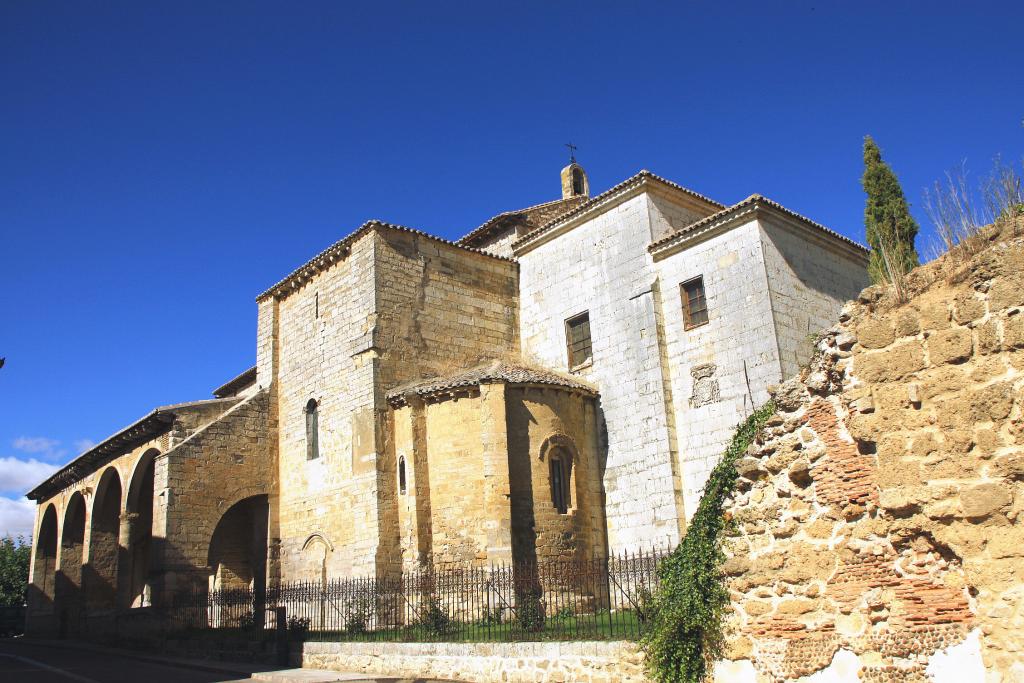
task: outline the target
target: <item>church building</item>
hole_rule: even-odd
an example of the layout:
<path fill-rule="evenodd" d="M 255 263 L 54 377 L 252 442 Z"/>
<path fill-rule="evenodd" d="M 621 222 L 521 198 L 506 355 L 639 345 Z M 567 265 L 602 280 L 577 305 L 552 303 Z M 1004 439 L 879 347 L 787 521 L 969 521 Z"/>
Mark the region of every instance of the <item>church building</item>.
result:
<path fill-rule="evenodd" d="M 38 503 L 31 575 L 29 633 L 98 628 L 121 611 L 162 604 L 187 587 L 265 586 L 269 582 L 365 576 L 425 567 L 449 568 L 511 562 L 599 557 L 609 552 L 676 545 L 698 503 L 703 484 L 738 423 L 768 399 L 768 387 L 798 372 L 810 355 L 814 333 L 831 325 L 843 303 L 868 285 L 864 247 L 758 194 L 727 206 L 645 170 L 592 197 L 587 176 L 575 160 L 561 172 L 561 198 L 499 214 L 454 242 L 403 226 L 370 220 L 258 295 L 255 365 L 213 391 L 213 398 L 158 407 L 81 455 L 28 493 Z"/>

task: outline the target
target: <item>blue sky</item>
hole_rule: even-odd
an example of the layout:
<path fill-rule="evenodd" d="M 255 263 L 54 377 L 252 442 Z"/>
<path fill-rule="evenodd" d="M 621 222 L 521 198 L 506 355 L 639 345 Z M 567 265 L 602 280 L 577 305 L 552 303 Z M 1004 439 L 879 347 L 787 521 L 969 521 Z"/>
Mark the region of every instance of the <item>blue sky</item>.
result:
<path fill-rule="evenodd" d="M 0 355 L 8 358 L 0 374 L 0 532 L 27 530 L 30 511 L 19 496 L 54 467 L 158 405 L 209 397 L 211 389 L 255 362 L 255 295 L 315 253 L 372 216 L 456 238 L 495 213 L 557 198 L 566 142 L 575 142 L 596 193 L 645 168 L 727 203 L 757 191 L 859 240 L 862 235 L 861 142 L 872 133 L 897 172 L 923 228 L 918 245 L 926 252 L 930 234 L 920 208 L 922 188 L 965 159 L 973 175 L 984 174 L 997 153 L 1020 166 L 1024 146 L 1021 38 L 1024 3 L 643 3 L 595 3 L 83 2 L 10 0 L 0 4 L 0 197 Z"/>

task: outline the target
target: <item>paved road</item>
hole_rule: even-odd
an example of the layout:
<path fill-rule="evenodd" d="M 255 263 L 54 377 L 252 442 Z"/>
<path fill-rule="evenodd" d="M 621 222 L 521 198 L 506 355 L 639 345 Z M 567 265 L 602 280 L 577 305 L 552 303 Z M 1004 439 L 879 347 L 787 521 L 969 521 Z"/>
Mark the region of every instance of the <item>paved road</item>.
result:
<path fill-rule="evenodd" d="M 122 657 L 108 653 L 49 646 L 7 639 L 0 639 L 0 682 L 9 683 L 211 683 L 237 679 L 238 675 L 208 672 Z"/>

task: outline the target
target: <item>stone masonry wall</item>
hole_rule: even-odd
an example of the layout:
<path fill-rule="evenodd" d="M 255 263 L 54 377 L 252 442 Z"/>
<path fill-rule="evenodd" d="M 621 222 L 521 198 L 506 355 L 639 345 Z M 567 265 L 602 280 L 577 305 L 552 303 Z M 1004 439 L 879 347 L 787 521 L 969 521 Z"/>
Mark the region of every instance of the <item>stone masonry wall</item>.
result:
<path fill-rule="evenodd" d="M 171 450 L 155 458 L 154 536 L 157 540 L 156 557 L 160 585 L 154 590 L 163 597 L 193 580 L 205 586 L 211 541 L 218 523 L 233 505 L 251 496 L 270 496 L 272 511 L 276 510 L 277 478 L 277 462 L 267 434 L 269 392 L 264 390 L 236 404 L 215 421 L 206 425 Z M 276 514 L 271 512 L 272 537 L 277 538 Z M 276 542 L 269 551 L 276 554 Z"/>
<path fill-rule="evenodd" d="M 421 235 L 382 227 L 367 231 L 352 242 L 347 254 L 294 290 L 260 303 L 257 368 L 261 386 L 274 382 L 281 477 L 280 518 L 282 576 L 287 579 L 313 579 L 325 572 L 330 576 L 364 575 L 398 562 L 401 549 L 395 451 L 384 393 L 399 384 L 472 366 L 485 359 L 518 352 L 517 266 L 509 261 L 467 251 Z M 308 459 L 304 409 L 311 398 L 318 403 L 320 458 Z"/>
<path fill-rule="evenodd" d="M 839 310 L 844 302 L 855 297 L 869 282 L 866 270 L 866 255 L 853 247 L 835 240 L 828 240 L 802 224 L 775 213 L 767 213 L 760 216 L 759 223 L 771 304 L 783 377 L 793 377 L 811 356 L 814 334 L 834 324 Z"/>
<path fill-rule="evenodd" d="M 615 550 L 678 542 L 683 514 L 679 474 L 676 470 L 674 433 L 667 407 L 668 400 L 659 344 L 656 276 L 647 247 L 651 240 L 649 195 L 638 193 L 520 256 L 522 354 L 527 361 L 560 370 L 568 370 L 565 319 L 588 310 L 594 358 L 589 366 L 575 369 L 578 374 L 598 386 L 600 393 L 601 444 L 609 546 Z"/>
<path fill-rule="evenodd" d="M 390 544 L 378 560 L 391 566 L 409 558 L 399 556 L 404 550 L 399 534 L 401 506 L 396 474 L 398 458 L 384 394 L 397 385 L 466 369 L 489 359 L 516 356 L 519 350 L 517 265 L 507 260 L 472 252 L 415 234 L 396 231 L 380 231 L 376 237 L 375 401 L 377 424 L 382 437 L 377 454 L 378 534 Z M 434 563 L 451 562 L 458 558 L 480 561 L 488 546 L 483 517 L 490 513 L 484 505 L 464 521 L 475 531 L 462 534 L 450 528 L 454 517 L 443 518 L 442 506 L 454 511 L 452 497 L 435 498 L 439 487 L 453 493 L 456 479 L 467 483 L 475 477 L 482 485 L 484 472 L 459 469 L 473 450 L 471 442 L 480 445 L 480 431 L 451 429 L 455 425 L 474 424 L 473 409 L 466 415 L 456 415 L 468 406 L 428 406 L 426 434 L 445 434 L 447 457 L 427 449 L 432 518 Z M 468 514 L 471 506 L 454 504 Z"/>
<path fill-rule="evenodd" d="M 768 398 L 767 386 L 782 380 L 764 263 L 757 221 L 750 221 L 655 262 L 658 274 L 666 354 L 677 435 L 678 468 L 682 476 L 686 515 L 693 515 L 705 482 L 729 440 L 737 423 Z M 709 323 L 686 330 L 681 283 L 699 276 L 703 277 Z"/>
<path fill-rule="evenodd" d="M 725 545 L 730 556 L 724 567 L 733 598 L 725 659 L 716 665 L 716 681 L 858 680 L 869 681 L 1024 681 L 1024 238 L 1008 229 L 990 231 L 971 246 L 977 253 L 956 252 L 911 273 L 906 282 L 907 302 L 878 287 L 866 289 L 816 345 L 820 353 L 801 377 L 782 384 L 775 392 L 778 409 L 761 438 L 736 465 L 742 479 L 728 510 L 736 529 Z"/>
<path fill-rule="evenodd" d="M 267 367 L 259 382 L 267 387 L 273 379 L 272 393 L 276 398 L 280 480 L 279 508 L 282 576 L 288 580 L 321 578 L 323 547 L 306 543 L 315 533 L 333 548 L 326 556 L 327 573 L 332 576 L 373 573 L 378 545 L 376 489 L 374 394 L 375 350 L 374 233 L 370 231 L 354 241 L 348 255 L 281 300 L 260 303 L 258 367 Z M 305 409 L 310 398 L 318 402 L 319 458 L 307 458 Z"/>
<path fill-rule="evenodd" d="M 423 679 L 470 680 L 479 683 L 647 683 L 643 673 L 642 655 L 635 644 L 622 641 L 592 641 L 586 642 L 485 643 L 350 643 L 308 642 L 303 644 L 299 662 L 304 667 Z"/>
<path fill-rule="evenodd" d="M 554 388 L 517 387 L 509 390 L 507 399 L 508 425 L 508 466 L 511 480 L 513 557 L 517 561 L 568 561 L 576 559 L 589 560 L 605 551 L 601 490 L 601 465 L 598 460 L 596 413 L 594 399 Z M 552 501 L 548 456 L 559 447 L 572 457 L 569 507 L 565 514 L 559 513 Z"/>

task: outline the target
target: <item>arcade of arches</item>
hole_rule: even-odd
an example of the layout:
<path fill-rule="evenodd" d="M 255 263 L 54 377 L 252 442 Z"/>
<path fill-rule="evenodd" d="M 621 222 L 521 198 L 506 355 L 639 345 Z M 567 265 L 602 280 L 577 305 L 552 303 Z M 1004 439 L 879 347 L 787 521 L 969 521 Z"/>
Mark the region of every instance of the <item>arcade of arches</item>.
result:
<path fill-rule="evenodd" d="M 245 429 L 209 433 L 209 425 L 218 421 L 261 429 L 261 396 L 248 401 L 238 397 L 180 405 L 158 410 L 129 428 L 120 444 L 117 436 L 110 439 L 105 453 L 99 446 L 70 464 L 63 480 L 58 474 L 32 492 L 38 500 L 35 550 L 31 567 L 27 629 L 31 634 L 76 637 L 101 634 L 120 628 L 138 629 L 155 620 L 153 608 L 164 604 L 172 591 L 191 586 L 262 588 L 266 578 L 269 516 L 266 445 L 245 440 Z M 237 475 L 239 458 L 253 465 L 251 478 Z M 225 448 L 222 441 L 241 436 L 244 444 Z M 211 447 L 224 454 L 220 458 L 207 456 Z M 210 480 L 224 482 L 215 488 L 206 486 Z M 205 479 L 196 470 L 204 470 L 212 480 Z M 187 479 L 192 485 L 177 485 Z"/>

